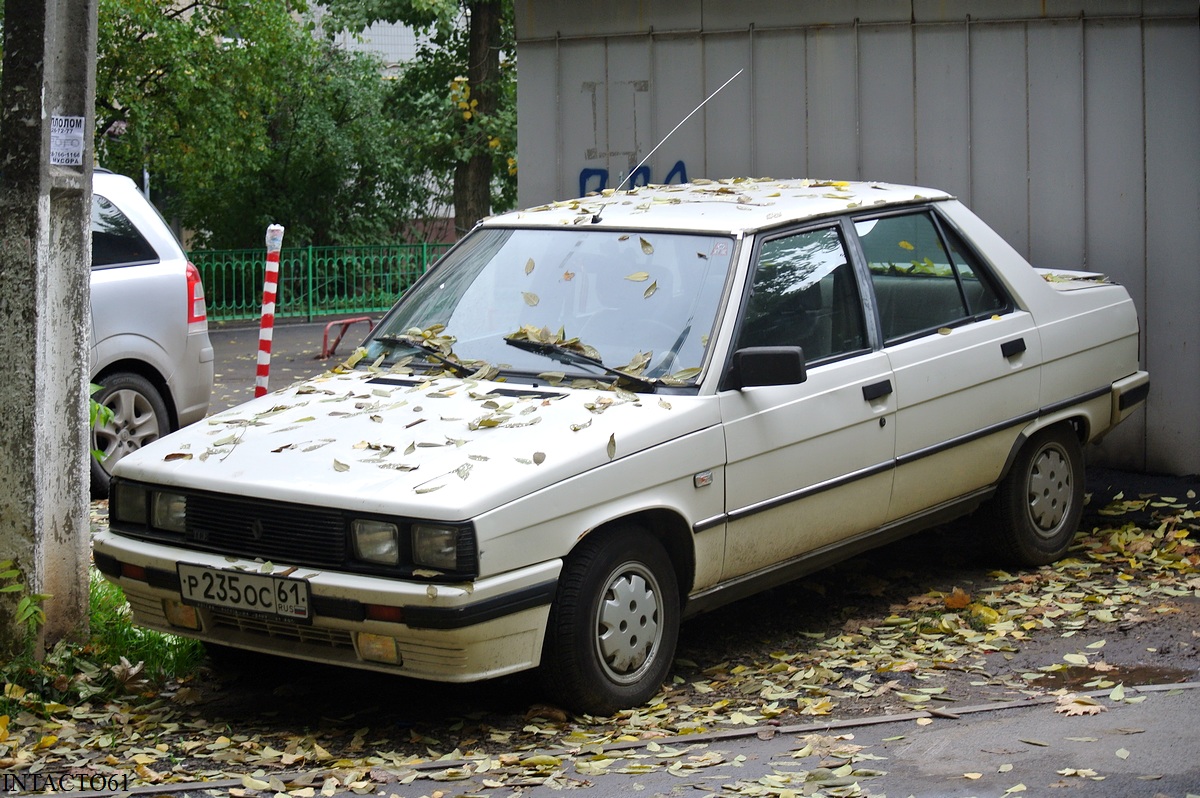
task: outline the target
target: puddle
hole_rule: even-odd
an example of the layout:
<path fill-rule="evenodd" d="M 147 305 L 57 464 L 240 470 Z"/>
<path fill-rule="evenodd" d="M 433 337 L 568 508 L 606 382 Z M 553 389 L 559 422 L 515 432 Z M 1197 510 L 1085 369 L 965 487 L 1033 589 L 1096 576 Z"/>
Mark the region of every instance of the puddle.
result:
<path fill-rule="evenodd" d="M 1048 689 L 1090 690 L 1105 689 L 1121 684 L 1128 686 L 1180 683 L 1198 680 L 1197 673 L 1184 669 L 1144 665 L 1130 666 L 1112 665 L 1100 670 L 1092 666 L 1078 666 L 1072 665 L 1059 670 L 1042 674 L 1031 680 L 1029 684 Z"/>

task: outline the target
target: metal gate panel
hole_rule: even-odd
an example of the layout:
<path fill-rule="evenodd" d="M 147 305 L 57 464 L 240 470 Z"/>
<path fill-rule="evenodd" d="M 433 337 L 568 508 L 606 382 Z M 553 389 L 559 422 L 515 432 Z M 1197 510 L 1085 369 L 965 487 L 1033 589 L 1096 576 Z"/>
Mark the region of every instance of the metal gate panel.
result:
<path fill-rule="evenodd" d="M 707 96 L 702 82 L 704 45 L 699 37 L 655 37 L 653 41 L 651 85 L 654 136 L 647 146 L 652 149 Z M 705 159 L 705 126 L 701 111 L 676 130 L 652 157 L 650 163 L 655 182 L 679 183 L 683 177 L 690 179 L 703 175 Z"/>
<path fill-rule="evenodd" d="M 807 173 L 816 178 L 851 179 L 858 176 L 859 171 L 857 139 L 858 129 L 856 87 L 857 82 L 856 39 L 853 27 L 808 29 L 806 37 L 806 74 L 807 138 L 808 144 Z"/>
<path fill-rule="evenodd" d="M 974 210 L 1019 251 L 1028 251 L 1028 202 L 1029 188 L 1025 25 L 1021 23 L 971 25 L 967 27 L 970 53 L 971 167 L 972 203 Z"/>
<path fill-rule="evenodd" d="M 523 45 L 517 65 L 520 90 L 517 95 L 518 118 L 520 122 L 517 149 L 520 188 L 522 196 L 539 197 L 541 202 L 561 197 L 563 153 L 559 96 L 561 81 L 555 42 Z"/>
<path fill-rule="evenodd" d="M 1196 420 L 1197 399 L 1200 395 L 1200 275 L 1200 141 L 1200 91 L 1195 87 L 1200 71 L 1200 37 L 1195 26 L 1149 21 L 1144 26 L 1145 111 L 1146 117 L 1146 236 L 1145 277 L 1146 305 L 1142 313 L 1144 343 L 1152 342 L 1146 353 L 1146 365 L 1155 382 L 1152 413 L 1139 414 L 1146 422 L 1147 470 L 1170 473 L 1195 473 L 1200 469 L 1196 453 L 1200 451 L 1200 425 Z"/>
<path fill-rule="evenodd" d="M 745 72 L 724 90 L 710 101 L 702 113 L 706 140 L 706 158 L 702 173 L 689 176 L 696 177 L 717 178 L 749 175 L 751 167 L 751 100 L 752 76 Z M 704 96 L 707 96 L 740 70 L 747 70 L 751 63 L 749 36 L 747 32 L 735 34 L 710 35 L 704 38 Z"/>
<path fill-rule="evenodd" d="M 627 185 L 661 181 L 661 176 L 647 177 L 647 171 L 635 176 L 629 175 L 640 161 L 654 146 L 655 132 L 651 104 L 649 37 L 622 37 L 608 40 L 606 51 L 606 68 L 607 113 L 602 121 L 606 122 L 608 188 L 614 188 L 628 177 Z"/>
<path fill-rule="evenodd" d="M 1137 22 L 1104 21 L 1090 23 L 1084 30 L 1085 61 L 1086 147 L 1086 264 L 1088 268 L 1105 273 L 1126 284 L 1141 310 L 1145 307 L 1140 275 L 1144 261 L 1144 142 L 1141 25 Z"/>
<path fill-rule="evenodd" d="M 753 92 L 754 160 L 752 168 L 756 174 L 780 177 L 808 177 L 806 157 L 807 144 L 805 92 L 806 82 L 806 40 L 792 32 L 768 32 L 753 35 L 753 67 L 751 75 L 739 77 L 743 87 L 750 86 Z M 736 88 L 737 81 L 728 88 Z"/>
<path fill-rule="evenodd" d="M 1080 267 L 1084 245 L 1084 188 L 1083 49 L 1082 22 L 1056 22 L 1027 26 L 1027 78 L 1029 89 L 1029 155 L 1030 189 L 1028 223 L 1028 257 L 1035 265 L 1051 268 L 1071 269 Z"/>
<path fill-rule="evenodd" d="M 914 28 L 915 76 L 916 180 L 917 184 L 942 188 L 971 205 L 970 179 L 969 82 L 967 40 L 961 27 L 933 26 Z"/>
<path fill-rule="evenodd" d="M 859 143 L 862 178 L 910 184 L 916 183 L 915 140 L 915 95 L 913 65 L 913 32 L 908 25 L 866 26 L 859 29 L 857 47 L 859 64 L 858 69 Z"/>

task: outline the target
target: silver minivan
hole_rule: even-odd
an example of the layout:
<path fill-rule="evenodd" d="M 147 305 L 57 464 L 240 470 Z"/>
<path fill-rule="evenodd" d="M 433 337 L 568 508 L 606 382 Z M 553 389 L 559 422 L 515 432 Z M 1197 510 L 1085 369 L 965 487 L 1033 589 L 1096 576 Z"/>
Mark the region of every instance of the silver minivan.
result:
<path fill-rule="evenodd" d="M 91 445 L 101 455 L 91 459 L 92 495 L 107 496 L 110 469 L 125 455 L 207 414 L 213 382 L 213 350 L 209 339 L 204 291 L 200 276 L 168 225 L 131 179 L 97 168 L 93 174 L 90 373 L 92 382 L 103 387 L 92 396 L 112 413 L 92 428 Z"/>

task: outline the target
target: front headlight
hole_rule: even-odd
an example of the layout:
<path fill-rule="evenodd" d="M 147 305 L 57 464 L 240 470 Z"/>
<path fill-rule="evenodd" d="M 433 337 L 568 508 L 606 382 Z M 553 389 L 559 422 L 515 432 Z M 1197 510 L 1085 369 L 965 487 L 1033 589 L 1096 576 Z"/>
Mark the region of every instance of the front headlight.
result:
<path fill-rule="evenodd" d="M 182 494 L 160 491 L 155 491 L 152 496 L 151 505 L 151 525 L 157 529 L 182 534 L 186 532 L 186 521 L 187 497 Z"/>
<path fill-rule="evenodd" d="M 415 565 L 447 571 L 458 570 L 458 540 L 460 531 L 459 527 L 428 524 L 413 524 L 412 529 L 412 557 Z"/>
<path fill-rule="evenodd" d="M 359 519 L 352 522 L 352 533 L 355 555 L 359 560 L 387 565 L 395 565 L 399 563 L 399 533 L 396 524 L 366 519 Z"/>
<path fill-rule="evenodd" d="M 147 491 L 144 486 L 127 482 L 123 480 L 113 479 L 110 496 L 110 511 L 114 521 L 143 526 L 147 523 Z"/>

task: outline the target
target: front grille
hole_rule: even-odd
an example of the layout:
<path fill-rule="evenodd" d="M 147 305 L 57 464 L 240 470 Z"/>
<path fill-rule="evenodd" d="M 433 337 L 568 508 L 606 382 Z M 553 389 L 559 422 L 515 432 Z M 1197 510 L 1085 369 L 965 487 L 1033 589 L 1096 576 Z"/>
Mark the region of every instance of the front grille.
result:
<path fill-rule="evenodd" d="M 296 643 L 321 646 L 336 649 L 354 649 L 351 633 L 342 630 L 328 629 L 272 620 L 244 617 L 221 610 L 211 610 L 214 626 L 250 634 L 292 641 Z"/>
<path fill-rule="evenodd" d="M 342 512 L 315 507 L 247 500 L 225 495 L 190 494 L 187 498 L 186 540 L 196 547 L 251 558 L 260 558 L 316 567 L 343 567 L 346 559 L 346 524 Z"/>

